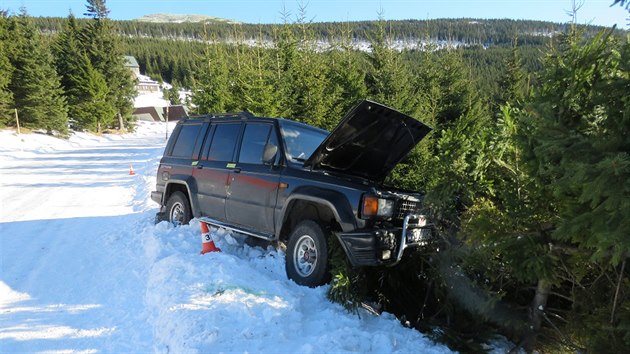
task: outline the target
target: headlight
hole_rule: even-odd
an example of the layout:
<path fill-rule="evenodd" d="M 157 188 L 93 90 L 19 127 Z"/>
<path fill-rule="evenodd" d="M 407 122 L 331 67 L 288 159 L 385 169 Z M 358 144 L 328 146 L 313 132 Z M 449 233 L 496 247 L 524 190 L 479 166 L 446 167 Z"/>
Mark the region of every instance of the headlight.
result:
<path fill-rule="evenodd" d="M 363 198 L 361 213 L 363 218 L 378 217 L 392 217 L 394 210 L 394 201 L 392 200 L 380 198 L 370 195 L 365 195 Z"/>

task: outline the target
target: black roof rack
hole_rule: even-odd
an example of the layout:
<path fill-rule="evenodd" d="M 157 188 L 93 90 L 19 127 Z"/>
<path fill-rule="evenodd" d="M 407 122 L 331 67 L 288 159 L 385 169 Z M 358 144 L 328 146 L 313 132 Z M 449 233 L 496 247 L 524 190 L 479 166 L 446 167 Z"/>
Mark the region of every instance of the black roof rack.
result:
<path fill-rule="evenodd" d="M 247 111 L 242 111 L 244 112 L 239 112 L 217 113 L 212 113 L 200 115 L 190 116 L 189 119 L 195 119 L 216 118 L 227 118 L 244 119 L 248 119 L 257 118 L 253 114 Z"/>

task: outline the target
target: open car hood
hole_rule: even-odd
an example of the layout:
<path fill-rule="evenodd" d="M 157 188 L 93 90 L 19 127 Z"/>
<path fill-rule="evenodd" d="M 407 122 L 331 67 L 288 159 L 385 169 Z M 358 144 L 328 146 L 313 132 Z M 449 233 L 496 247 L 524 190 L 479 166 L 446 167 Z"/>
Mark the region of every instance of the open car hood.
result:
<path fill-rule="evenodd" d="M 312 168 L 332 171 L 361 177 L 381 183 L 394 168 L 432 129 L 426 125 L 402 113 L 378 103 L 367 100 L 363 100 L 347 113 L 338 126 L 334 129 L 305 162 L 304 166 Z"/>

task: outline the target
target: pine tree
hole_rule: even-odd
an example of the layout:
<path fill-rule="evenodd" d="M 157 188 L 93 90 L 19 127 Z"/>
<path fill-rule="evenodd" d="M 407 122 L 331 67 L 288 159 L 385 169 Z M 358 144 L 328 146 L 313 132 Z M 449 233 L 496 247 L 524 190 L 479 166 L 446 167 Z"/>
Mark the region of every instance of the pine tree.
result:
<path fill-rule="evenodd" d="M 54 68 L 52 56 L 49 50 L 44 46 L 40 37 L 24 9 L 19 16 L 11 18 L 9 35 L 15 42 L 15 47 L 10 56 L 11 63 L 15 69 L 9 88 L 14 95 L 15 104 L 20 117 L 20 124 L 26 127 L 45 129 L 48 133 L 59 132 L 64 134 L 67 130 L 67 108 L 57 73 Z"/>

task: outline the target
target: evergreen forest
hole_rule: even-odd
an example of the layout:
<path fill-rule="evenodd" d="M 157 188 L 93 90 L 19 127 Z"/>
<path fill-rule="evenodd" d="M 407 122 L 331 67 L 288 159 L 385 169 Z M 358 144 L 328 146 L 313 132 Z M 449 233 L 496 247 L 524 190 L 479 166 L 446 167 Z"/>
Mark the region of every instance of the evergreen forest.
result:
<path fill-rule="evenodd" d="M 416 250 L 396 267 L 380 269 L 353 269 L 334 253 L 329 297 L 353 312 L 367 302 L 380 304 L 382 310 L 394 313 L 404 325 L 417 329 L 461 352 L 484 352 L 485 344 L 499 333 L 527 352 L 624 353 L 630 348 L 630 156 L 630 33 L 619 29 L 532 21 L 488 20 L 369 21 L 346 23 L 310 23 L 305 8 L 279 25 L 208 23 L 165 24 L 110 20 L 105 0 L 87 0 L 85 18 L 33 18 L 24 8 L 17 14 L 0 12 L 0 127 L 15 127 L 17 115 L 21 127 L 66 137 L 69 126 L 98 133 L 111 129 L 133 129 L 132 113 L 135 84 L 124 65 L 123 54 L 136 57 L 142 73 L 174 85 L 166 94 L 176 105 L 179 87 L 192 91 L 188 105 L 192 113 L 248 111 L 258 115 L 290 118 L 330 130 L 359 99 L 370 98 L 408 114 L 435 128 L 389 176 L 386 184 L 425 193 L 426 211 L 435 223 L 437 237 L 430 245 Z M 612 0 L 610 5 L 630 14 L 630 1 Z M 414 44 L 397 48 L 401 42 Z"/>

